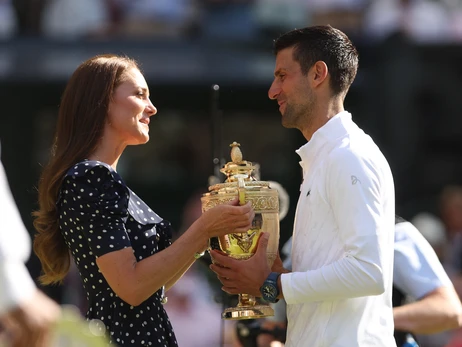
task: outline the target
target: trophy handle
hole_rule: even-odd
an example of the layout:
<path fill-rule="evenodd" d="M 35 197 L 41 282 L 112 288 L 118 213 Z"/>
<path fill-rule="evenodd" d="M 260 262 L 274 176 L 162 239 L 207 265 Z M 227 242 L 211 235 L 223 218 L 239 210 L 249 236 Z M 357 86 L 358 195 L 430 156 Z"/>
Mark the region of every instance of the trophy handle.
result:
<path fill-rule="evenodd" d="M 238 182 L 238 193 L 239 203 L 240 205 L 244 205 L 245 203 L 246 191 L 244 178 L 247 176 L 243 175 L 234 175 L 237 176 Z"/>

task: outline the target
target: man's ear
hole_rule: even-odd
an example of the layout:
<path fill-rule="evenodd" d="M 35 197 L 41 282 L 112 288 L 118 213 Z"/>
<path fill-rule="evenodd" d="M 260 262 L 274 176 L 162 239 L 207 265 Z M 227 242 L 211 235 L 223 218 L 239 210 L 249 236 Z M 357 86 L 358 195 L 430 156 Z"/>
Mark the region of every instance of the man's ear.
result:
<path fill-rule="evenodd" d="M 319 86 L 321 84 L 327 79 L 328 75 L 328 68 L 325 62 L 321 61 L 317 61 L 312 67 L 311 70 L 312 74 L 311 79 L 312 86 L 315 87 Z"/>

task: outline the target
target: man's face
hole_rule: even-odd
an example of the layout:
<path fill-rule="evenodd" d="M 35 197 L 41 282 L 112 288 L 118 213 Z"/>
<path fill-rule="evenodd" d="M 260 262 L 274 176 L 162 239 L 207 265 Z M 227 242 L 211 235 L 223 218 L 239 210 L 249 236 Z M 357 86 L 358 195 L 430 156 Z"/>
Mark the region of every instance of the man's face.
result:
<path fill-rule="evenodd" d="M 277 100 L 279 106 L 279 110 L 282 116 L 282 125 L 287 128 L 296 128 L 301 130 L 309 124 L 315 101 L 315 96 L 310 86 L 308 77 L 309 73 L 303 76 L 299 63 L 293 59 L 293 52 L 294 48 L 290 47 L 282 50 L 276 55 L 276 64 L 274 74 L 274 80 L 269 90 L 268 95 L 270 99 Z"/>

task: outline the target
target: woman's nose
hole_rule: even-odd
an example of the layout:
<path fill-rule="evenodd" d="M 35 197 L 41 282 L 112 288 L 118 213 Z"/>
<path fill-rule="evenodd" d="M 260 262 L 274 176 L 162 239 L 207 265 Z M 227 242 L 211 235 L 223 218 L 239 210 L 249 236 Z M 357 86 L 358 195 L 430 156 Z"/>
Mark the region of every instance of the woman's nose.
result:
<path fill-rule="evenodd" d="M 146 108 L 150 116 L 152 116 L 156 114 L 157 113 L 157 109 L 152 103 L 149 99 L 148 101 L 148 104 Z"/>

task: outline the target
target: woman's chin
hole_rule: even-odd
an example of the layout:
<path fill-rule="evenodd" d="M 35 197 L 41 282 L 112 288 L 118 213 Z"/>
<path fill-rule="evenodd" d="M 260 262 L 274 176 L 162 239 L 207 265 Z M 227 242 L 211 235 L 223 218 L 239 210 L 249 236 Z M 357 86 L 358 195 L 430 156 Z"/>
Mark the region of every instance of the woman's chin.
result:
<path fill-rule="evenodd" d="M 144 134 L 137 137 L 130 142 L 129 145 L 139 145 L 146 144 L 149 140 L 149 134 Z"/>
<path fill-rule="evenodd" d="M 146 135 L 143 139 L 139 144 L 146 144 L 149 140 L 149 138 L 150 140 L 149 135 Z"/>

